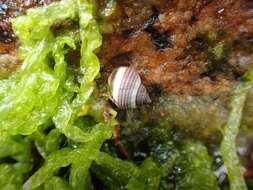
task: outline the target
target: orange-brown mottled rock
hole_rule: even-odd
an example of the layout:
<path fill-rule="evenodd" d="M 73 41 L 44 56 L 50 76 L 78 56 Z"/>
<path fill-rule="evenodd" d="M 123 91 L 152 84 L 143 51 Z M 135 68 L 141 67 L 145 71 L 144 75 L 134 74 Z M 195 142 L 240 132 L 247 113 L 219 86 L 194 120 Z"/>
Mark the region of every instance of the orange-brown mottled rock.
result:
<path fill-rule="evenodd" d="M 224 93 L 230 91 L 235 81 L 238 80 L 253 61 L 253 5 L 250 1 L 244 0 L 216 1 L 200 0 L 158 1 L 144 1 L 138 0 L 133 2 L 129 1 L 119 2 L 119 8 L 113 18 L 113 22 L 118 22 L 118 27 L 114 33 L 108 34 L 104 38 L 104 42 L 99 55 L 104 66 L 102 71 L 105 79 L 113 68 L 123 65 L 127 65 L 135 67 L 142 77 L 147 87 L 152 91 L 153 87 L 158 87 L 163 91 L 170 94 L 205 95 Z"/>

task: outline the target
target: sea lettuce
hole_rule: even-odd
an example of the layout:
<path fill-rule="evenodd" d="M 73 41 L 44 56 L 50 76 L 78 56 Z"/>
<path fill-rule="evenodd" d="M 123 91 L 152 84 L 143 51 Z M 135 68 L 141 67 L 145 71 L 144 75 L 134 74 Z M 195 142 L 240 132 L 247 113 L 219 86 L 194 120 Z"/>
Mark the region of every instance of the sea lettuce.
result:
<path fill-rule="evenodd" d="M 240 123 L 242 117 L 242 113 L 246 99 L 248 93 L 252 86 L 252 82 L 244 82 L 246 83 L 239 84 L 235 90 L 231 102 L 231 111 L 229 115 L 229 117 L 224 129 L 224 133 L 223 140 L 221 146 L 221 151 L 222 157 L 224 161 L 224 165 L 227 170 L 231 190 L 245 190 L 247 189 L 242 173 L 241 165 L 236 153 L 236 137 L 239 131 Z"/>
<path fill-rule="evenodd" d="M 105 186 L 110 189 L 125 189 L 129 190 L 140 189 L 147 190 L 145 189 L 152 190 L 159 189 L 159 185 L 161 180 L 161 168 L 154 162 L 152 158 L 147 158 L 139 167 L 133 163 L 128 161 L 124 161 L 118 158 L 115 158 L 105 153 L 100 152 L 98 157 L 95 159 L 95 163 L 92 168 L 92 170 Z"/>
<path fill-rule="evenodd" d="M 27 54 L 29 54 L 32 49 L 36 46 L 37 42 L 41 41 L 47 34 L 51 32 L 51 27 L 56 24 L 60 24 L 66 20 L 78 20 L 78 13 L 77 4 L 75 0 L 65 0 L 59 2 L 53 3 L 48 6 L 44 7 L 40 7 L 33 9 L 28 10 L 27 15 L 18 17 L 13 19 L 12 23 L 15 34 L 17 35 L 22 44 L 20 48 L 21 56 L 25 58 Z"/>
<path fill-rule="evenodd" d="M 100 68 L 100 64 L 98 59 L 94 52 L 102 43 L 102 38 L 99 29 L 98 25 L 93 17 L 93 8 L 92 4 L 85 1 L 78 0 L 77 4 L 79 16 L 80 34 L 81 38 L 81 51 L 80 70 L 83 75 L 83 77 L 80 82 L 79 94 L 78 92 L 75 98 L 72 102 L 64 101 L 63 102 L 53 119 L 56 125 L 56 127 L 63 131 L 66 136 L 74 139 L 80 141 L 85 141 L 86 137 L 79 129 L 74 126 L 73 125 L 71 131 L 69 128 L 73 123 L 78 114 L 90 97 L 93 91 L 93 82 L 96 77 L 99 73 Z"/>
<path fill-rule="evenodd" d="M 100 46 L 102 40 L 97 23 L 93 17 L 92 3 L 85 1 L 70 1 L 66 0 L 51 5 L 47 7 L 39 8 L 29 12 L 27 16 L 18 17 L 13 23 L 14 29 L 22 43 L 21 47 L 28 48 L 24 62 L 20 71 L 8 79 L 3 85 L 2 89 L 10 89 L 6 95 L 3 95 L 0 102 L 0 132 L 5 132 L 13 134 L 19 134 L 28 135 L 36 131 L 37 127 L 43 124 L 48 123 L 53 121 L 57 127 L 68 137 L 81 141 L 85 141 L 86 136 L 76 127 L 72 125 L 82 106 L 87 102 L 93 91 L 93 82 L 99 71 L 100 65 L 98 59 L 93 51 Z M 82 76 L 80 80 L 80 86 L 75 93 L 66 87 L 69 81 L 66 77 L 67 69 L 67 64 L 64 58 L 66 45 L 75 50 L 75 42 L 72 35 L 55 37 L 50 29 L 55 23 L 67 18 L 69 19 L 74 18 L 80 21 L 81 54 L 80 69 Z M 51 63 L 49 57 L 51 53 L 55 63 Z M 38 21 L 42 18 L 42 22 Z M 10 83 L 12 86 L 8 87 Z"/>
<path fill-rule="evenodd" d="M 71 166 L 69 180 L 69 186 L 73 189 L 90 189 L 89 184 L 90 184 L 89 177 L 89 169 L 92 162 L 94 160 L 99 156 L 99 150 L 103 142 L 111 136 L 111 129 L 110 125 L 104 126 L 100 125 L 100 126 L 94 128 L 90 135 L 90 136 L 94 138 L 90 141 L 82 145 L 79 145 L 78 148 L 72 149 L 68 147 L 59 150 L 52 153 L 46 158 L 45 163 L 24 185 L 24 189 L 34 189 L 46 185 L 48 180 L 52 177 L 57 175 L 57 171 L 64 167 Z"/>
<path fill-rule="evenodd" d="M 0 188 L 9 190 L 14 189 L 20 189 L 22 186 L 25 179 L 26 179 L 27 173 L 31 171 L 33 166 L 32 167 L 32 162 L 30 146 L 30 141 L 27 139 L 21 136 L 8 136 L 4 135 L 6 136 L 1 136 L 0 141 Z M 7 162 L 5 162 L 5 160 L 8 158 Z M 12 162 L 9 161 L 12 160 Z"/>

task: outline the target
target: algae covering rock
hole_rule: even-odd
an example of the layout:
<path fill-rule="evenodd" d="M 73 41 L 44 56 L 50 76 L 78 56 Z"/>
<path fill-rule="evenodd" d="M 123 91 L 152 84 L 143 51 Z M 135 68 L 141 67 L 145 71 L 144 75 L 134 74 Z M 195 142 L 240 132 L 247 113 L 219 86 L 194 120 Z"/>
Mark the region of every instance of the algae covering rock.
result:
<path fill-rule="evenodd" d="M 212 168 L 212 159 L 208 154 L 207 149 L 202 145 L 198 143 L 190 142 L 185 142 L 187 143 L 183 145 L 182 150 L 181 156 L 177 162 L 177 167 L 178 167 L 182 170 L 175 180 L 177 181 L 175 183 L 176 189 L 185 190 L 193 190 L 197 189 L 202 190 L 213 190 L 217 188 L 217 185 L 216 178 L 213 173 Z"/>
<path fill-rule="evenodd" d="M 156 159 L 161 159 L 166 152 L 170 152 L 172 150 L 164 148 L 162 154 L 151 154 L 151 156 L 145 159 L 140 165 L 136 165 L 128 161 L 124 161 L 101 152 L 100 155 L 92 167 L 92 171 L 96 173 L 97 176 L 108 189 L 127 189 L 132 190 L 136 189 L 151 190 L 158 189 L 162 190 L 183 189 L 194 189 L 213 190 L 217 188 L 217 183 L 212 166 L 212 159 L 208 154 L 206 147 L 197 142 L 191 141 L 182 141 L 180 147 L 174 145 L 174 153 L 169 156 L 161 162 Z M 163 143 L 169 143 L 169 139 L 168 141 L 164 141 Z M 170 143 L 174 144 L 171 140 Z M 157 161 L 157 163 L 153 161 Z"/>
<path fill-rule="evenodd" d="M 195 138 L 202 140 L 210 140 L 213 142 L 219 142 L 222 136 L 221 132 L 227 120 L 230 109 L 230 105 L 229 105 L 232 92 L 216 96 L 187 96 L 165 95 L 165 94 L 160 97 L 152 99 L 152 104 L 148 106 L 145 106 L 135 110 L 131 110 L 126 113 L 127 121 L 126 126 L 134 128 L 138 125 L 146 126 L 146 124 L 151 125 L 158 123 L 162 123 L 171 126 L 171 125 L 189 135 Z M 253 93 L 253 88 L 248 92 L 247 98 L 243 112 L 242 120 L 241 125 L 244 127 L 249 128 L 253 125 L 253 121 L 252 117 L 253 113 L 253 101 L 252 97 Z"/>
<path fill-rule="evenodd" d="M 207 148 L 200 142 L 196 141 L 184 136 L 180 133 L 175 132 L 171 125 L 165 122 L 163 123 L 156 122 L 155 118 L 146 118 L 140 122 L 137 120 L 132 120 L 136 115 L 129 111 L 128 116 L 131 115 L 131 118 L 123 118 L 127 121 L 121 129 L 121 142 L 128 151 L 133 160 L 137 163 L 144 159 L 144 160 L 151 157 L 158 165 L 160 171 L 161 179 L 159 189 L 163 190 L 172 189 L 196 189 L 211 190 L 216 189 L 218 185 L 214 171 L 213 158 L 209 154 Z"/>

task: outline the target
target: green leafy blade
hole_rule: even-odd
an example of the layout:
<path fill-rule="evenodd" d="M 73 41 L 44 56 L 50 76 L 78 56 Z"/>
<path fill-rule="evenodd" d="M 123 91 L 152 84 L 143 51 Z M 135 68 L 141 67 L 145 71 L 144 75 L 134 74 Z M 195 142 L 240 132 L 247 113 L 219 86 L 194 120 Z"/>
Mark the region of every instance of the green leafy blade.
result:
<path fill-rule="evenodd" d="M 224 130 L 224 134 L 221 146 L 221 152 L 225 167 L 227 171 L 230 184 L 230 189 L 233 190 L 246 190 L 247 188 L 242 174 L 240 162 L 236 153 L 236 137 L 239 131 L 240 123 L 242 117 L 242 113 L 245 101 L 246 101 L 247 94 L 250 89 L 253 85 L 250 83 L 242 83 L 235 89 L 234 94 L 232 98 L 231 105 L 231 109 L 228 120 L 225 126 Z"/>

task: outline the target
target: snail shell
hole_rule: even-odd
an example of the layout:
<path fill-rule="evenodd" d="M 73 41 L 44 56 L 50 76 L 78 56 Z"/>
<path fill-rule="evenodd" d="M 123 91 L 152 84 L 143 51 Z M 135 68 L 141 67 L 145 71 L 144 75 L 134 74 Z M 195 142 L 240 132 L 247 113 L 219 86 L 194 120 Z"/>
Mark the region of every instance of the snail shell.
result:
<path fill-rule="evenodd" d="M 119 108 L 124 109 L 131 108 L 135 108 L 140 105 L 142 105 L 146 103 L 150 103 L 151 101 L 146 89 L 142 84 L 141 79 L 139 75 L 133 68 L 129 67 L 119 67 L 112 72 L 108 80 L 109 85 L 111 89 L 111 99 Z"/>

